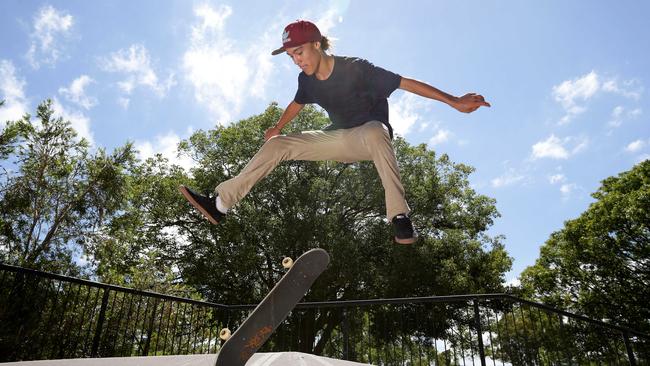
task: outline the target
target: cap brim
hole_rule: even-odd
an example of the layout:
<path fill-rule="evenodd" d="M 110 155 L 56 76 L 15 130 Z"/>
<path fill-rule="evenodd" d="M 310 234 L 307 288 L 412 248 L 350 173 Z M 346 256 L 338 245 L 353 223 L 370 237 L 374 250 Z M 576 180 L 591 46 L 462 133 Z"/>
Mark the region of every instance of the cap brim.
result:
<path fill-rule="evenodd" d="M 272 55 L 277 55 L 282 53 L 286 51 L 284 47 L 281 47 L 277 49 L 272 52 Z"/>

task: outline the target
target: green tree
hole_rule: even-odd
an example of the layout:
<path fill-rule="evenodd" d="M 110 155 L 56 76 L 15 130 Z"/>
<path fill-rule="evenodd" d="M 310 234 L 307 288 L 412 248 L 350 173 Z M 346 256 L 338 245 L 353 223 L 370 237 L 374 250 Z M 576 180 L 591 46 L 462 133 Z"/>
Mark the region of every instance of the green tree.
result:
<path fill-rule="evenodd" d="M 60 118 L 54 118 L 51 100 L 47 100 L 37 107 L 36 122 L 27 114 L 20 120 L 7 123 L 0 136 L 0 155 L 3 171 L 0 182 L 0 240 L 3 244 L 0 250 L 0 257 L 2 261 L 28 267 L 62 271 L 75 268 L 74 255 L 79 255 L 89 237 L 98 234 L 101 227 L 122 205 L 128 189 L 126 176 L 135 159 L 131 143 L 118 148 L 110 155 L 103 148 L 93 151 L 86 140 L 78 138 L 70 123 Z"/>
<path fill-rule="evenodd" d="M 100 149 L 92 155 L 86 142 L 77 138 L 67 122 L 52 118 L 51 102 L 44 102 L 37 110 L 40 124 L 32 123 L 29 116 L 6 125 L 1 138 L 5 173 L 2 183 L 0 224 L 2 240 L 9 244 L 2 248 L 3 260 L 50 269 L 71 266 L 72 248 L 83 248 L 91 261 L 98 280 L 195 298 L 197 290 L 205 300 L 230 304 L 257 303 L 284 273 L 280 263 L 284 256 L 296 257 L 312 247 L 323 247 L 332 255 L 332 263 L 307 296 L 309 300 L 353 299 L 458 294 L 503 291 L 504 274 L 512 265 L 499 238 L 485 234 L 498 215 L 493 200 L 471 190 L 467 179 L 473 168 L 452 162 L 447 155 L 438 156 L 424 145 L 411 146 L 401 137 L 394 142 L 414 219 L 422 238 L 417 246 L 399 246 L 393 243 L 390 226 L 385 220 L 384 193 L 373 163 L 285 162 L 257 185 L 220 226 L 210 225 L 177 193 L 178 184 L 189 184 L 205 192 L 238 173 L 263 143 L 262 132 L 277 120 L 282 111 L 274 104 L 263 113 L 228 126 L 197 132 L 181 144 L 181 152 L 193 158 L 196 164 L 190 175 L 158 156 L 141 163 L 135 160 L 130 143 L 109 155 Z M 409 308 L 379 309 L 365 317 L 348 319 L 356 332 L 365 327 L 354 327 L 361 319 L 378 342 L 390 342 L 382 329 L 373 325 L 380 321 L 394 330 L 400 319 L 408 319 L 408 325 L 393 336 L 405 339 L 415 331 L 425 341 L 442 336 L 460 312 L 450 308 L 425 319 L 409 313 Z M 298 323 L 290 323 L 284 333 L 299 335 L 301 350 L 321 353 L 332 336 L 340 335 L 341 311 L 311 312 Z M 294 130 L 319 129 L 329 122 L 324 114 L 313 108 L 305 108 L 293 125 Z"/>
<path fill-rule="evenodd" d="M 187 214 L 186 202 L 179 197 L 177 185 L 188 180 L 187 173 L 181 168 L 170 164 L 159 154 L 135 165 L 127 178 L 129 188 L 126 193 L 124 205 L 102 229 L 102 235 L 93 236 L 88 242 L 87 249 L 93 262 L 95 274 L 100 281 L 186 297 L 196 297 L 196 293 L 183 284 L 183 279 L 180 273 L 174 270 L 184 250 L 184 241 L 178 233 L 180 228 L 195 224 L 181 219 L 182 215 Z"/>
<path fill-rule="evenodd" d="M 166 186 L 164 198 L 158 200 L 166 206 L 164 214 L 151 213 L 146 220 L 154 220 L 157 231 L 174 229 L 175 240 L 165 240 L 165 247 L 159 247 L 161 256 L 174 259 L 185 282 L 197 288 L 208 300 L 225 303 L 257 303 L 284 273 L 279 263 L 284 256 L 296 257 L 310 248 L 323 247 L 333 256 L 330 267 L 320 278 L 308 296 L 310 300 L 347 299 L 458 294 L 502 291 L 505 273 L 511 264 L 499 237 L 488 237 L 486 231 L 498 215 L 492 199 L 479 195 L 469 187 L 468 177 L 474 169 L 464 165 L 452 163 L 447 155 L 438 156 L 424 145 L 412 146 L 399 137 L 395 142 L 396 150 L 414 219 L 422 238 L 418 246 L 399 246 L 393 243 L 390 225 L 386 224 L 383 188 L 372 162 L 349 164 L 329 162 L 285 162 L 252 189 L 249 195 L 229 213 L 228 218 L 218 226 L 211 225 L 175 195 Z M 237 174 L 263 143 L 262 131 L 276 121 L 282 111 L 272 104 L 263 114 L 246 119 L 230 126 L 195 133 L 181 145 L 182 150 L 198 163 L 185 183 L 207 192 L 220 182 Z M 306 108 L 291 126 L 296 131 L 321 128 L 328 123 L 326 116 L 314 108 Z M 340 321 L 339 312 L 327 312 L 311 318 L 310 334 L 302 334 L 304 344 L 313 345 L 318 330 Z M 329 338 L 326 334 L 321 337 L 312 351 L 322 349 Z"/>
<path fill-rule="evenodd" d="M 535 264 L 524 271 L 521 277 L 521 287 L 525 295 L 551 305 L 571 310 L 593 318 L 632 328 L 650 334 L 650 308 L 646 305 L 650 295 L 650 160 L 645 160 L 630 170 L 604 180 L 600 188 L 592 196 L 596 201 L 576 219 L 567 221 L 562 230 L 553 233 L 541 249 L 540 255 Z"/>

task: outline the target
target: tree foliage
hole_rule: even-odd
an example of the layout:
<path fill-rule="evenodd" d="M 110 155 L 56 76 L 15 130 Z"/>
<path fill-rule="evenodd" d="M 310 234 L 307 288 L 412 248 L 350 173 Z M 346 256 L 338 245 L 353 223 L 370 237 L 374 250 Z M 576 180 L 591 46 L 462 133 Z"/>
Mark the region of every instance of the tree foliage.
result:
<path fill-rule="evenodd" d="M 209 300 L 224 303 L 257 303 L 284 273 L 280 263 L 284 256 L 296 257 L 312 247 L 323 247 L 333 256 L 330 267 L 318 280 L 308 295 L 308 300 L 340 300 L 495 292 L 503 291 L 503 276 L 512 263 L 498 238 L 488 237 L 485 232 L 498 215 L 492 199 L 479 195 L 469 187 L 468 177 L 472 170 L 469 166 L 452 163 L 446 155 L 438 156 L 424 145 L 412 146 L 399 137 L 395 143 L 404 183 L 413 212 L 413 219 L 423 239 L 416 246 L 398 246 L 392 240 L 392 229 L 385 219 L 384 191 L 372 162 L 346 164 L 331 162 L 284 162 L 257 185 L 229 214 L 226 220 L 218 226 L 211 225 L 184 202 L 179 206 L 169 201 L 168 209 L 175 211 L 180 219 L 175 232 L 180 238 L 164 249 L 165 257 L 175 258 L 184 281 L 196 288 Z M 275 122 L 282 111 L 273 104 L 263 113 L 227 127 L 197 132 L 181 145 L 182 150 L 197 162 L 187 183 L 205 192 L 212 191 L 217 184 L 236 175 L 263 143 L 261 132 Z M 306 108 L 292 124 L 293 131 L 322 128 L 328 121 L 317 109 Z M 337 312 L 323 313 L 311 321 L 312 334 L 305 334 L 303 344 L 313 344 L 318 330 L 339 321 Z M 161 214 L 154 221 L 168 222 L 169 218 Z M 328 339 L 323 335 L 319 340 L 323 345 Z M 319 343 L 313 348 L 304 351 L 318 351 Z"/>
<path fill-rule="evenodd" d="M 485 232 L 498 214 L 492 199 L 479 195 L 469 187 L 468 176 L 473 170 L 465 165 L 452 163 L 446 155 L 438 157 L 424 145 L 412 146 L 399 137 L 395 143 L 404 183 L 413 211 L 413 219 L 422 236 L 421 245 L 399 246 L 393 243 L 390 225 L 386 223 L 383 188 L 372 162 L 348 164 L 329 162 L 285 162 L 259 183 L 231 212 L 225 222 L 217 226 L 210 225 L 186 204 L 180 207 L 179 217 L 188 224 L 178 225 L 178 232 L 185 240 L 176 242 L 168 256 L 176 258 L 186 281 L 202 288 L 211 300 L 230 302 L 256 302 L 276 281 L 282 273 L 280 262 L 284 255 L 295 257 L 310 248 L 321 247 L 329 251 L 333 259 L 330 267 L 317 284 L 311 296 L 321 299 L 354 299 L 393 296 L 411 296 L 498 291 L 502 290 L 503 276 L 511 264 L 498 238 L 488 237 Z M 197 165 L 192 172 L 193 180 L 187 183 L 209 192 L 220 182 L 237 174 L 263 143 L 261 131 L 276 121 L 282 111 L 273 104 L 262 114 L 230 126 L 196 132 L 181 148 L 196 160 Z M 291 126 L 296 131 L 321 128 L 327 123 L 326 117 L 316 109 L 306 108 Z"/>
<path fill-rule="evenodd" d="M 229 304 L 258 303 L 284 273 L 280 263 L 284 256 L 297 257 L 310 248 L 321 247 L 330 252 L 332 263 L 307 296 L 307 300 L 339 300 L 497 292 L 503 291 L 504 274 L 512 265 L 499 237 L 489 237 L 486 232 L 498 215 L 494 200 L 476 193 L 467 180 L 473 169 L 428 149 L 426 145 L 412 146 L 400 137 L 394 143 L 414 222 L 422 238 L 416 246 L 401 246 L 394 243 L 392 229 L 385 219 L 384 192 L 373 162 L 349 163 L 286 161 L 253 188 L 249 195 L 230 211 L 224 223 L 212 226 L 178 194 L 178 184 L 186 184 L 208 193 L 219 183 L 238 174 L 263 143 L 263 131 L 277 121 L 282 112 L 274 103 L 263 113 L 227 126 L 198 131 L 180 145 L 180 151 L 195 160 L 195 167 L 188 173 L 160 156 L 138 162 L 129 143 L 109 154 L 100 148 L 93 152 L 85 141 L 76 137 L 68 122 L 53 118 L 50 101 L 38 106 L 36 123 L 29 116 L 6 125 L 0 140 L 4 171 L 0 201 L 0 234 L 6 245 L 0 249 L 4 261 L 48 269 L 75 266 L 74 250 L 82 249 L 97 280 L 185 296 L 196 296 L 196 290 L 204 300 Z M 327 334 L 316 337 L 318 331 L 339 323 L 340 312 L 324 312 L 306 321 L 313 326 L 302 329 L 301 342 L 317 351 L 327 342 Z M 325 114 L 314 108 L 305 108 L 292 125 L 293 132 L 324 127 L 328 122 Z M 435 328 L 442 332 L 447 319 L 441 319 Z M 397 314 L 379 312 L 373 316 L 390 317 Z M 405 334 L 417 329 L 404 329 Z"/>
<path fill-rule="evenodd" d="M 630 170 L 604 180 L 600 188 L 592 195 L 596 201 L 578 218 L 566 222 L 563 229 L 552 234 L 542 248 L 539 259 L 522 273 L 522 289 L 526 295 L 558 307 L 573 310 L 591 317 L 650 333 L 650 310 L 646 304 L 650 296 L 650 160 L 645 160 Z"/>
<path fill-rule="evenodd" d="M 2 174 L 0 182 L 0 238 L 3 243 L 2 260 L 24 266 L 58 270 L 74 268 L 73 258 L 78 245 L 83 245 L 89 236 L 94 235 L 114 212 L 120 208 L 127 189 L 126 179 L 130 165 L 134 163 L 134 154 L 130 143 L 109 154 L 102 148 L 92 152 L 86 140 L 78 138 L 70 123 L 54 116 L 51 101 L 47 100 L 37 107 L 36 121 L 26 114 L 21 120 L 10 122 L 5 126 L 0 137 L 0 157 L 2 161 Z"/>

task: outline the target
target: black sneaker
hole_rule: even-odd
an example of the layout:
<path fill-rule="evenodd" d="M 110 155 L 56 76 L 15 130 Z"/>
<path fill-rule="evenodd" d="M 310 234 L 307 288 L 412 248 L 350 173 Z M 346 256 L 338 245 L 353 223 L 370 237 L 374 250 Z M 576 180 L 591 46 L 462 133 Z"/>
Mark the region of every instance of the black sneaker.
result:
<path fill-rule="evenodd" d="M 187 187 L 183 185 L 179 186 L 179 190 L 188 201 L 204 216 L 213 224 L 217 224 L 227 215 L 216 209 L 216 197 L 205 196 L 201 195 Z"/>
<path fill-rule="evenodd" d="M 402 244 L 411 244 L 417 242 L 417 234 L 414 229 L 412 223 L 410 219 L 407 215 L 403 214 L 398 214 L 392 219 L 392 223 L 394 228 L 395 234 L 395 242 Z"/>

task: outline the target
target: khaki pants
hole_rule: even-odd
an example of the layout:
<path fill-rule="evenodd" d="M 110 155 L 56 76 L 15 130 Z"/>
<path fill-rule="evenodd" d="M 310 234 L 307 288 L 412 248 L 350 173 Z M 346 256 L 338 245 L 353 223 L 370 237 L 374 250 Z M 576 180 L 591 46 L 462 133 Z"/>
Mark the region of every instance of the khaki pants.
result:
<path fill-rule="evenodd" d="M 378 172 L 385 191 L 386 208 L 389 221 L 399 213 L 409 213 L 410 209 L 405 199 L 405 193 L 402 185 L 395 155 L 389 135 L 384 124 L 378 121 L 370 121 L 360 126 L 349 129 L 318 131 L 306 131 L 294 134 L 276 136 L 268 140 L 237 176 L 218 185 L 215 190 L 226 208 L 230 208 L 243 198 L 257 182 L 269 174 L 283 160 L 306 160 L 313 161 L 330 160 L 349 163 L 364 160 L 372 160 Z"/>

